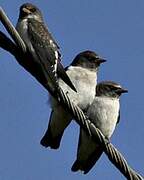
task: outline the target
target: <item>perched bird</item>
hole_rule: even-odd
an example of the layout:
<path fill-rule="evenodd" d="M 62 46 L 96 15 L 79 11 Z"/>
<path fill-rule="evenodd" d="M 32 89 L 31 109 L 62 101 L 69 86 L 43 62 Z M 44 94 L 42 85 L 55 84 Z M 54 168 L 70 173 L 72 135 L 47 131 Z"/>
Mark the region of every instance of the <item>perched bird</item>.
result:
<path fill-rule="evenodd" d="M 120 116 L 120 102 L 119 102 L 121 94 L 124 93 L 129 92 L 125 89 L 124 89 L 118 84 L 114 82 L 110 81 L 103 81 L 105 82 L 98 83 L 96 87 L 96 95 L 92 103 L 89 107 L 87 111 L 87 114 L 92 123 L 98 128 L 100 129 L 104 136 L 108 139 L 112 136 L 113 133 L 117 123 L 119 122 Z M 72 167 L 72 171 L 76 171 L 80 170 L 84 172 L 84 174 L 88 173 L 95 164 L 96 162 L 100 157 L 103 151 L 100 145 L 93 140 L 92 137 L 88 136 L 85 131 L 81 128 L 80 127 L 79 144 L 78 142 L 77 158 Z"/>
<path fill-rule="evenodd" d="M 77 90 L 77 93 L 71 90 L 63 81 L 63 80 L 59 79 L 59 85 L 72 101 L 77 105 L 84 111 L 86 111 L 88 107 L 92 102 L 95 96 L 95 86 L 97 79 L 97 75 L 100 64 L 106 61 L 100 57 L 94 52 L 90 51 L 84 51 L 77 55 L 74 59 L 72 63 L 66 68 L 66 72 L 70 78 Z M 40 143 L 44 146 L 46 147 L 50 146 L 51 148 L 56 149 L 60 146 L 60 142 L 65 129 L 69 124 L 71 121 L 73 117 L 56 101 L 52 98 L 51 97 L 50 102 L 52 107 L 52 111 L 50 117 L 48 128 Z"/>
<path fill-rule="evenodd" d="M 40 66 L 42 69 L 44 77 L 48 80 L 48 82 L 52 87 L 53 85 L 52 83 L 53 79 L 51 75 L 51 69 L 55 74 L 55 76 L 57 76 L 64 80 L 64 82 L 70 86 L 75 92 L 76 90 L 65 71 L 61 63 L 60 62 L 60 58 L 59 47 L 48 30 L 45 24 L 44 23 L 42 15 L 40 11 L 35 5 L 28 3 L 25 4 L 23 4 L 20 8 L 20 12 L 18 22 L 16 26 L 16 28 L 19 34 L 25 43 L 27 48 L 27 49 L 32 56 L 34 60 L 33 64 L 32 62 L 33 67 L 29 67 L 32 69 L 29 71 L 34 71 L 35 67 Z M 30 62 L 33 59 L 29 59 Z M 35 72 L 38 73 L 40 72 Z"/>

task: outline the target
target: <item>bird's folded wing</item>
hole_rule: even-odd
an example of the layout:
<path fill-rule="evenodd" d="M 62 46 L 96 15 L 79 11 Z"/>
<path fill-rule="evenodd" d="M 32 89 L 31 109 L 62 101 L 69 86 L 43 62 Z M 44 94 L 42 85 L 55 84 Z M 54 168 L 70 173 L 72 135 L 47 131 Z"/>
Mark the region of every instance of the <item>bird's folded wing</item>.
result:
<path fill-rule="evenodd" d="M 53 81 L 53 76 L 51 76 L 51 70 L 52 70 L 56 77 L 57 75 L 62 78 L 64 82 L 70 86 L 75 92 L 76 90 L 70 79 L 66 73 L 64 69 L 64 68 L 60 62 L 60 54 L 58 50 L 59 48 L 58 46 L 53 39 L 51 35 L 42 23 L 40 23 L 32 19 L 29 19 L 28 22 L 28 29 L 32 45 L 34 48 L 36 54 L 37 54 L 39 61 L 39 62 L 44 69 L 45 75 Z"/>

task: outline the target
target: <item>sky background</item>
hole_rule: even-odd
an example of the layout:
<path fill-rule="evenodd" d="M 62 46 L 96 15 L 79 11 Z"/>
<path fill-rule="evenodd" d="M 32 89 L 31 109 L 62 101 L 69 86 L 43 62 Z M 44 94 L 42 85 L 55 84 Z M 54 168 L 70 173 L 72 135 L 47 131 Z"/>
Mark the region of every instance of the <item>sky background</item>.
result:
<path fill-rule="evenodd" d="M 63 0 L 59 1 L 55 0 L 44 1 L 44 0 L 29 1 L 36 5 L 42 10 L 45 21 L 48 25 L 51 32 L 61 48 L 61 52 L 63 56 L 63 64 L 67 66 L 78 53 L 87 49 L 95 51 L 103 57 L 107 59 L 107 63 L 102 65 L 99 74 L 99 81 L 104 80 L 113 80 L 120 83 L 129 90 L 129 94 L 124 94 L 121 100 L 121 119 L 112 138 L 112 142 L 124 156 L 132 167 L 144 176 L 144 144 L 143 140 L 144 134 L 144 43 L 144 0 L 90 0 L 81 0 L 69 1 Z M 14 180 L 18 179 L 23 180 L 55 180 L 59 179 L 66 180 L 92 180 L 96 179 L 107 180 L 117 179 L 118 180 L 125 179 L 123 175 L 112 165 L 104 153 L 99 161 L 87 175 L 84 175 L 79 172 L 75 173 L 71 172 L 71 167 L 76 157 L 77 144 L 78 142 L 79 128 L 77 124 L 73 121 L 65 132 L 60 148 L 57 150 L 46 149 L 41 146 L 39 142 L 46 129 L 50 113 L 50 108 L 48 104 L 48 98 L 47 91 L 27 72 L 15 61 L 14 57 L 2 49 L 0 49 L 0 80 L 1 84 L 0 91 L 0 140 L 1 144 L 0 151 L 0 180 Z M 0 0 L 0 4 L 7 13 L 13 24 L 16 24 L 19 12 L 19 6 L 26 2 L 21 0 L 5 1 Z M 6 32 L 2 25 L 0 23 L 0 30 Z"/>

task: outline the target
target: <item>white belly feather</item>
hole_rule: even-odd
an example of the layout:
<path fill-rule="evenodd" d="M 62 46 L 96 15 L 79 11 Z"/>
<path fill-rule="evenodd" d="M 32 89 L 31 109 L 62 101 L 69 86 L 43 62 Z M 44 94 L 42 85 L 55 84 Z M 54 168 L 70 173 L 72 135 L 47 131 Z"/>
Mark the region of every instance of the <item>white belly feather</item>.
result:
<path fill-rule="evenodd" d="M 94 101 L 93 102 L 88 110 L 88 115 L 91 119 L 91 120 L 102 132 L 107 138 L 110 138 L 113 133 L 114 130 L 117 122 L 119 111 L 119 99 L 106 97 L 95 97 Z"/>
<path fill-rule="evenodd" d="M 95 96 L 96 76 L 96 72 L 93 71 L 93 72 L 90 71 L 80 67 L 76 67 L 70 66 L 67 71 L 67 73 L 70 78 L 70 79 L 76 88 L 77 89 L 77 93 L 72 90 L 68 85 L 63 82 L 63 80 L 59 79 L 59 84 L 60 86 L 63 90 L 69 97 L 72 101 L 82 109 L 84 110 L 88 108 L 88 107 L 92 102 Z"/>

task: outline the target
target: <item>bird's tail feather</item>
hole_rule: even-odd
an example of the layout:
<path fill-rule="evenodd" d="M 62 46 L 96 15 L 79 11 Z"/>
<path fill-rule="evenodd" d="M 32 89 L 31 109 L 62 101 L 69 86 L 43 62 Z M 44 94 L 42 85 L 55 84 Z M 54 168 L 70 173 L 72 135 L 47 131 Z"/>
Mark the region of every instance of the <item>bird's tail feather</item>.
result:
<path fill-rule="evenodd" d="M 59 148 L 62 136 L 63 135 L 60 135 L 56 137 L 52 137 L 52 136 L 49 130 L 47 131 L 46 132 L 44 136 L 43 136 L 40 142 L 41 145 L 47 148 L 48 147 L 52 148 L 53 149 L 58 149 Z"/>
<path fill-rule="evenodd" d="M 71 170 L 74 172 L 78 171 L 79 170 L 83 172 L 85 174 L 87 174 L 95 164 L 100 157 L 103 152 L 102 148 L 99 147 L 99 149 L 91 154 L 91 155 L 86 161 L 82 161 L 82 162 L 77 159 L 72 166 Z"/>

